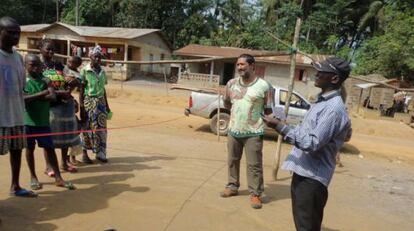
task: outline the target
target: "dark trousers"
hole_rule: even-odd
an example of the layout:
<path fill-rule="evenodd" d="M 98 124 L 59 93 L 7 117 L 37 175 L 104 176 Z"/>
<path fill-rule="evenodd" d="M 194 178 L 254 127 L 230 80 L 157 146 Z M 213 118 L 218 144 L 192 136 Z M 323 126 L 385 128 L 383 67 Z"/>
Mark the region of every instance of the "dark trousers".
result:
<path fill-rule="evenodd" d="M 245 150 L 247 170 L 246 171 L 247 175 L 248 189 L 250 194 L 253 195 L 260 196 L 264 190 L 263 171 L 262 155 L 263 141 L 263 137 L 261 136 L 238 138 L 228 135 L 228 183 L 227 187 L 237 191 L 240 185 L 240 163 L 243 153 L 243 149 Z"/>
<path fill-rule="evenodd" d="M 327 201 L 328 195 L 327 187 L 318 181 L 305 177 L 298 175 L 294 173 L 292 179 L 291 188 L 292 208 L 295 225 L 298 231 L 320 231 L 323 217 L 323 211 Z"/>

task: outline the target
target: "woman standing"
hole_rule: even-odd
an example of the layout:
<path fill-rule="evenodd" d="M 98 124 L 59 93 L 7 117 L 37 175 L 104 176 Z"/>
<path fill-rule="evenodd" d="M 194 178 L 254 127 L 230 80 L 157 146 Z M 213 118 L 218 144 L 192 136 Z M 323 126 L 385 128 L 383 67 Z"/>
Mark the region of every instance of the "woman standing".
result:
<path fill-rule="evenodd" d="M 68 150 L 69 148 L 80 144 L 80 139 L 78 134 L 76 134 L 77 128 L 77 123 L 75 113 L 75 108 L 73 96 L 71 94 L 71 90 L 75 87 L 80 85 L 80 80 L 70 76 L 64 77 L 63 72 L 64 66 L 60 63 L 55 61 L 54 58 L 55 45 L 52 39 L 43 39 L 40 45 L 41 59 L 43 63 L 43 75 L 51 80 L 52 85 L 56 91 L 57 96 L 57 100 L 51 104 L 50 111 L 50 124 L 52 132 L 68 132 L 71 134 L 56 135 L 52 136 L 55 148 L 61 149 L 62 160 L 61 169 L 70 172 L 76 172 L 77 170 L 74 166 L 68 163 Z M 52 177 L 54 174 L 47 162 L 47 174 Z"/>
<path fill-rule="evenodd" d="M 106 95 L 105 86 L 107 83 L 106 73 L 101 66 L 102 52 L 101 47 L 98 45 L 88 52 L 91 60 L 90 64 L 86 65 L 80 72 L 83 85 L 81 88 L 80 99 L 79 98 L 80 103 L 81 119 L 85 125 L 85 129 L 94 131 L 83 133 L 83 162 L 87 163 L 91 163 L 91 161 L 87 154 L 87 150 L 92 150 L 97 160 L 104 163 L 107 162 L 106 152 L 107 138 L 107 118 L 110 111 Z"/>

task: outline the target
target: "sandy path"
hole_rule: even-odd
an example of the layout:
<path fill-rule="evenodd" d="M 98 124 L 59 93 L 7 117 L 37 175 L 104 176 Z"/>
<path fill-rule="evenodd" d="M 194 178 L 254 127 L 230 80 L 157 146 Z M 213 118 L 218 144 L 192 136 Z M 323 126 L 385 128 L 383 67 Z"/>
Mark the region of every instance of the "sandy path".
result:
<path fill-rule="evenodd" d="M 109 165 L 82 166 L 76 174 L 64 173 L 64 177 L 73 181 L 79 189 L 75 191 L 66 191 L 49 184 L 52 180 L 41 174 L 44 164 L 41 151 L 37 151 L 38 174 L 41 181 L 46 183 L 43 190 L 39 191 L 40 197 L 36 199 L 27 199 L 8 197 L 9 169 L 7 155 L 0 158 L 0 206 L 1 230 L 101 230 L 112 228 L 119 230 L 293 230 L 289 192 L 290 176 L 288 172 L 280 171 L 280 181 L 272 181 L 270 175 L 272 157 L 276 146 L 271 137 L 266 138 L 264 149 L 266 203 L 261 211 L 249 208 L 243 160 L 241 196 L 225 199 L 219 198 L 218 193 L 224 187 L 226 176 L 226 148 L 225 137 L 218 142 L 217 137 L 210 133 L 207 120 L 195 117 L 183 117 L 183 110 L 187 102 L 187 93 L 171 91 L 167 97 L 163 86 L 124 86 L 124 92 L 119 91 L 119 85 L 110 85 L 111 106 L 115 116 L 108 126 L 113 127 L 133 126 L 132 128 L 111 130 L 109 138 Z M 345 167 L 337 170 L 330 188 L 328 204 L 325 211 L 324 230 L 413 230 L 414 184 L 412 130 L 406 130 L 403 124 L 389 122 L 379 125 L 378 121 L 366 121 L 354 118 L 354 138 L 344 150 L 342 157 Z M 21 181 L 23 186 L 28 184 L 27 166 L 23 160 Z M 290 150 L 290 146 L 283 145 L 284 155 Z"/>

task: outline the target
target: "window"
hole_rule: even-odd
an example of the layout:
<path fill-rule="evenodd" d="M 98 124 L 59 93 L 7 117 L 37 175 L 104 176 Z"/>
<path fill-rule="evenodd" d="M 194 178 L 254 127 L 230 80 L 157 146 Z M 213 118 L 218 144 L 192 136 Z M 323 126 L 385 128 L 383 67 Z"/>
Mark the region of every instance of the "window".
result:
<path fill-rule="evenodd" d="M 309 107 L 309 105 L 297 95 L 294 93 L 293 92 L 291 98 L 290 102 L 290 106 L 293 107 L 305 109 L 308 109 Z M 285 105 L 287 96 L 287 91 L 281 90 L 280 93 L 279 99 L 280 105 Z"/>
<path fill-rule="evenodd" d="M 305 81 L 303 82 L 307 81 L 307 74 L 305 70 L 303 69 L 296 69 L 295 72 L 295 81 Z"/>

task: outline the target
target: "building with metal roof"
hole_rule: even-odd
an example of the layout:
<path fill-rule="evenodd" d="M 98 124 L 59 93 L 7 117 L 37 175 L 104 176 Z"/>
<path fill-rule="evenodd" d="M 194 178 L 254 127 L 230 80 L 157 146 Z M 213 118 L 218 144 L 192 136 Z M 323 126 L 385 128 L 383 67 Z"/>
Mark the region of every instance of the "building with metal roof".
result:
<path fill-rule="evenodd" d="M 203 45 L 191 44 L 174 51 L 174 55 L 180 56 L 185 59 L 190 58 L 223 58 L 223 60 L 216 60 L 211 62 L 199 63 L 192 63 L 187 65 L 187 70 L 193 73 L 210 74 L 211 70 L 213 75 L 218 75 L 220 79 L 218 84 L 225 85 L 231 79 L 236 76 L 236 70 L 235 63 L 238 56 L 245 53 L 256 56 L 256 75 L 265 79 L 272 84 L 283 87 L 287 87 L 289 83 L 290 63 L 290 55 L 281 51 L 279 55 L 275 55 L 265 56 L 270 51 L 248 49 L 233 47 L 205 46 Z M 295 89 L 307 97 L 315 94 L 320 90 L 314 87 L 314 81 L 313 77 L 316 72 L 311 65 L 312 61 L 320 61 L 328 57 L 324 55 L 315 55 L 305 56 L 301 54 L 296 54 Z"/>
<path fill-rule="evenodd" d="M 75 55 L 83 57 L 87 57 L 90 48 L 98 44 L 102 47 L 107 59 L 123 61 L 148 61 L 170 59 L 172 51 L 171 45 L 161 31 L 157 29 L 144 29 L 130 28 L 108 27 L 75 26 L 59 22 L 51 24 L 43 24 L 25 25 L 21 26 L 21 36 L 19 44 L 19 48 L 26 49 L 38 49 L 38 45 L 40 40 L 45 37 L 55 41 L 57 53 L 70 56 Z M 125 64 L 118 64 L 107 67 L 107 71 L 114 79 L 127 80 L 140 72 L 155 73 L 163 73 L 165 67 L 168 72 L 168 65 L 147 65 Z"/>

